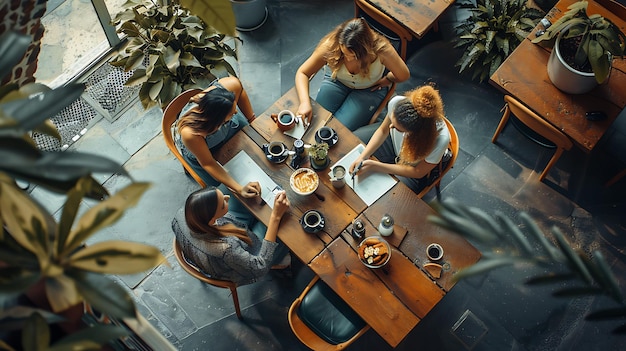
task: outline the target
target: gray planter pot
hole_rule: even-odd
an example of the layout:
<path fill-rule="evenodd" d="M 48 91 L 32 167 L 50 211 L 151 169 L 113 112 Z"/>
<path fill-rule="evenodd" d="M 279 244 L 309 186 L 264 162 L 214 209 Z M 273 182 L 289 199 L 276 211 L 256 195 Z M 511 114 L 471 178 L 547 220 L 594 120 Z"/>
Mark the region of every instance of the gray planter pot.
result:
<path fill-rule="evenodd" d="M 268 15 L 268 11 L 266 5 L 266 0 L 230 0 L 234 13 L 236 25 L 236 29 L 239 31 L 251 31 L 259 28 L 266 22 Z"/>
<path fill-rule="evenodd" d="M 581 94 L 586 93 L 595 88 L 598 84 L 593 73 L 583 72 L 577 70 L 569 66 L 563 59 L 559 49 L 559 45 L 561 36 L 560 33 L 557 37 L 554 47 L 549 58 L 547 69 L 548 75 L 553 84 L 561 91 L 572 94 Z"/>

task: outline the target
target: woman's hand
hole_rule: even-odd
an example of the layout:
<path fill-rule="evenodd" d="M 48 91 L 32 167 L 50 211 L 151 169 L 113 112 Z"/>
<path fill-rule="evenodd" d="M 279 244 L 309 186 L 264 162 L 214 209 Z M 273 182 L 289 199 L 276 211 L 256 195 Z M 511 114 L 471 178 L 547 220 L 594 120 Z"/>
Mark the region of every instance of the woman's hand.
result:
<path fill-rule="evenodd" d="M 244 186 L 240 192 L 240 195 L 245 198 L 252 198 L 256 196 L 260 196 L 261 194 L 261 187 L 259 182 L 249 182 Z"/>
<path fill-rule="evenodd" d="M 298 108 L 296 114 L 296 116 L 300 116 L 305 124 L 305 126 L 310 124 L 312 120 L 312 108 L 310 103 L 301 103 Z"/>
<path fill-rule="evenodd" d="M 274 206 L 272 210 L 272 215 L 275 216 L 280 219 L 284 214 L 290 206 L 290 203 L 286 195 L 286 191 L 280 191 L 276 196 L 274 202 Z"/>
<path fill-rule="evenodd" d="M 357 172 L 360 170 L 365 160 L 364 158 L 360 157 L 358 157 L 349 167 L 348 172 L 351 174 L 357 170 Z M 358 166 L 361 165 L 361 167 Z M 359 169 L 357 169 L 358 167 Z"/>

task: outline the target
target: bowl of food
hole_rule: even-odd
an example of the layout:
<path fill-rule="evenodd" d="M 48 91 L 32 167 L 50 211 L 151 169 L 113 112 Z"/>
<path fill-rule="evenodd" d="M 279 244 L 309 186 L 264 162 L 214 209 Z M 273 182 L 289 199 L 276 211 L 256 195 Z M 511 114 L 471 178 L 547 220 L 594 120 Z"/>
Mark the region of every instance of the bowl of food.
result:
<path fill-rule="evenodd" d="M 391 256 L 391 250 L 390 246 L 386 240 L 379 236 L 373 236 L 365 238 L 359 245 L 358 252 L 359 258 L 364 265 L 370 268 L 379 268 L 385 265 L 389 260 Z"/>
<path fill-rule="evenodd" d="M 318 187 L 319 183 L 319 177 L 317 173 L 313 170 L 309 168 L 300 168 L 293 172 L 290 178 L 290 185 L 293 191 L 300 195 L 309 195 L 313 193 Z"/>

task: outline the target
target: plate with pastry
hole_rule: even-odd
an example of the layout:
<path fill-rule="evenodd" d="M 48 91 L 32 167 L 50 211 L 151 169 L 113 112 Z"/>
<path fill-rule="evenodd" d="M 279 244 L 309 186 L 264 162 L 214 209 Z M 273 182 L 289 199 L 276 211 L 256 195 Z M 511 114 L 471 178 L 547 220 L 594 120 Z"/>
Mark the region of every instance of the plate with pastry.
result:
<path fill-rule="evenodd" d="M 389 260 L 391 256 L 391 248 L 389 243 L 380 236 L 371 236 L 366 238 L 359 244 L 358 253 L 359 258 L 364 265 L 370 268 L 379 268 L 384 266 Z"/>

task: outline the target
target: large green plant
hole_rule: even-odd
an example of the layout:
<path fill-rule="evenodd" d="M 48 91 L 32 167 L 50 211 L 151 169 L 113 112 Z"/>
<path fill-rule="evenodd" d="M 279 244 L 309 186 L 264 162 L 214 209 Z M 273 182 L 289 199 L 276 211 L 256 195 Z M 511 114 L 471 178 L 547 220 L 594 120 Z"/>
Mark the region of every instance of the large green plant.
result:
<path fill-rule="evenodd" d="M 525 283 L 531 286 L 551 284 L 564 284 L 565 286 L 554 291 L 553 296 L 564 298 L 573 298 L 590 295 L 598 295 L 605 296 L 613 300 L 614 307 L 592 312 L 585 317 L 589 320 L 626 319 L 626 305 L 616 279 L 602 253 L 598 249 L 589 255 L 579 250 L 574 250 L 563 233 L 556 227 L 551 228 L 551 236 L 546 236 L 539 228 L 535 221 L 525 212 L 518 213 L 523 225 L 518 226 L 509 218 L 498 212 L 493 218 L 480 209 L 465 206 L 453 199 L 436 205 L 437 215 L 428 217 L 431 222 L 457 233 L 474 242 L 484 245 L 488 250 L 479 262 L 457 273 L 453 278 L 457 280 L 484 273 L 497 268 L 519 264 L 526 264 L 543 268 L 547 273 L 529 278 Z M 626 323 L 622 322 L 613 332 L 622 334 L 626 333 Z"/>
<path fill-rule="evenodd" d="M 112 196 L 91 174 L 97 172 L 112 172 L 129 176 L 120 164 L 101 156 L 77 152 L 48 152 L 39 150 L 29 134 L 34 130 L 59 138 L 57 130 L 48 119 L 76 100 L 84 89 L 83 85 L 70 85 L 53 90 L 41 84 L 28 84 L 22 87 L 10 83 L 0 87 L 0 293 L 2 297 L 20 294 L 42 283 L 49 303 L 56 313 L 85 300 L 100 312 L 119 318 L 135 318 L 136 310 L 132 298 L 119 286 L 103 274 L 123 274 L 141 272 L 160 264 L 164 259 L 158 248 L 138 243 L 113 241 L 84 246 L 84 242 L 94 233 L 118 220 L 127 208 L 135 205 L 149 184 L 134 182 Z M 23 348 L 27 350 L 41 349 L 49 343 L 49 331 L 41 316 L 49 315 L 39 310 L 16 306 L 0 313 L 0 326 L 4 329 L 7 325 L 22 329 Z M 14 65 L 21 60 L 28 48 L 31 37 L 14 32 L 8 32 L 0 36 L 0 78 L 8 75 Z M 16 180 L 24 180 L 67 196 L 58 222 L 43 207 L 17 186 Z M 88 329 L 63 341 L 61 348 L 71 345 L 92 348 L 113 337 L 129 333 L 119 328 L 100 328 Z M 77 220 L 77 213 L 84 197 L 99 200 Z M 0 348 L 11 349 L 10 345 L 0 342 Z"/>
<path fill-rule="evenodd" d="M 472 13 L 456 28 L 458 36 L 455 40 L 455 48 L 463 48 L 463 56 L 457 61 L 456 66 L 460 67 L 459 72 L 470 72 L 472 79 L 477 79 L 481 82 L 490 77 L 508 56 L 530 32 L 544 15 L 542 11 L 526 6 L 527 0 L 476 0 L 476 5 L 470 2 L 461 3 L 459 7 L 468 9 Z"/>
<path fill-rule="evenodd" d="M 579 1 L 569 6 L 568 11 L 542 34 L 531 42 L 552 41 L 562 31 L 562 40 L 575 38 L 577 45 L 573 60 L 574 68 L 579 69 L 589 63 L 597 81 L 600 85 L 608 78 L 613 56 L 623 57 L 626 49 L 626 36 L 621 29 L 608 19 L 598 14 L 588 15 L 587 11 L 588 1 Z"/>
<path fill-rule="evenodd" d="M 126 85 L 134 85 L 141 84 L 139 95 L 143 107 L 147 109 L 157 104 L 165 108 L 170 101 L 184 90 L 198 87 L 203 88 L 218 76 L 226 74 L 237 75 L 226 57 L 236 58 L 236 51 L 225 42 L 226 36 L 181 5 L 184 1 L 172 0 L 129 0 L 124 11 L 117 14 L 112 21 L 114 25 L 119 25 L 118 31 L 128 36 L 127 44 L 122 48 L 119 55 L 110 63 L 115 66 L 123 67 L 125 71 L 133 71 L 133 75 L 127 80 Z M 196 5 L 192 11 L 200 11 Z M 232 7 L 229 13 L 232 15 Z"/>

